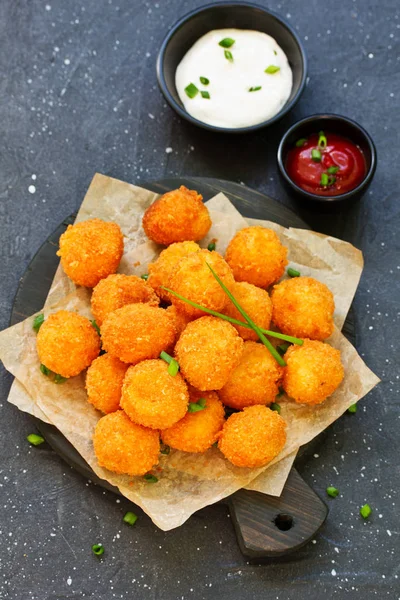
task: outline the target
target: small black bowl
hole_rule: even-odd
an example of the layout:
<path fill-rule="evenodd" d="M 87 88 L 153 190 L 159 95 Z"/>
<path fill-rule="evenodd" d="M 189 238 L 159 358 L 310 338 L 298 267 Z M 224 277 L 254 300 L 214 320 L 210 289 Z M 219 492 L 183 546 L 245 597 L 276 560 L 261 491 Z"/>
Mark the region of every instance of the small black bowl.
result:
<path fill-rule="evenodd" d="M 336 114 L 316 114 L 305 118 L 292 125 L 283 137 L 278 148 L 277 160 L 280 173 L 286 185 L 300 197 L 315 202 L 328 204 L 339 203 L 344 201 L 357 200 L 365 193 L 375 173 L 377 160 L 377 152 L 373 140 L 364 128 L 352 119 Z M 320 196 L 302 189 L 290 177 L 285 166 L 288 151 L 293 148 L 297 140 L 319 132 L 320 130 L 333 132 L 347 138 L 360 147 L 365 156 L 367 169 L 364 179 L 357 187 L 345 193 L 334 196 Z"/>
<path fill-rule="evenodd" d="M 306 80 L 307 61 L 303 45 L 294 30 L 280 17 L 271 11 L 255 4 L 243 2 L 216 2 L 192 11 L 178 21 L 171 29 L 162 43 L 157 60 L 157 77 L 160 88 L 168 103 L 179 115 L 195 125 L 213 131 L 234 133 L 249 132 L 272 124 L 285 115 L 297 102 L 304 88 Z M 258 124 L 247 127 L 235 128 L 226 128 L 209 125 L 193 117 L 185 110 L 177 92 L 175 81 L 176 70 L 183 57 L 199 38 L 212 30 L 222 28 L 254 29 L 271 35 L 286 54 L 293 74 L 293 84 L 291 94 L 287 102 L 274 117 Z"/>

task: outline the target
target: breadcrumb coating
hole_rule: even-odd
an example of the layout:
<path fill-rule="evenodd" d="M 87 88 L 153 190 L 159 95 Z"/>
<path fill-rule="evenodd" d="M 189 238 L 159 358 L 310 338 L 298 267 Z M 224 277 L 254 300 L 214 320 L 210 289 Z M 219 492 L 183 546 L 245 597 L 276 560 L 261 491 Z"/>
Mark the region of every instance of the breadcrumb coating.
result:
<path fill-rule="evenodd" d="M 118 410 L 101 418 L 97 423 L 93 437 L 94 451 L 100 466 L 119 474 L 125 474 L 133 476 L 144 475 L 158 463 L 160 446 L 158 432 L 141 426 L 132 422 L 122 410 Z"/>
<path fill-rule="evenodd" d="M 277 235 L 273 230 L 259 226 L 255 226 L 241 229 L 231 240 L 226 251 L 225 258 L 232 270 L 235 280 L 240 282 L 244 281 L 252 284 L 258 287 L 267 288 L 278 280 L 283 275 L 285 267 L 287 264 L 287 248 L 282 245 Z"/>
<path fill-rule="evenodd" d="M 37 335 L 37 349 L 40 362 L 53 372 L 67 378 L 75 376 L 88 367 L 99 354 L 100 350 L 100 337 L 88 319 L 76 313 L 64 310 L 60 310 L 46 318 Z"/>
<path fill-rule="evenodd" d="M 267 291 L 246 282 L 235 282 L 230 289 L 231 292 L 239 304 L 253 321 L 258 326 L 263 329 L 269 329 L 270 327 L 272 312 L 272 303 Z M 223 314 L 242 321 L 246 321 L 233 303 L 229 300 L 223 311 Z M 249 340 L 258 341 L 258 336 L 253 330 L 242 326 L 233 325 L 237 330 L 240 336 L 245 340 Z"/>
<path fill-rule="evenodd" d="M 225 457 L 235 466 L 252 468 L 264 466 L 273 460 L 282 450 L 286 442 L 286 424 L 283 418 L 275 411 L 263 406 L 252 406 L 246 408 L 241 412 L 232 414 L 226 421 L 219 438 L 218 447 Z"/>
<path fill-rule="evenodd" d="M 94 288 L 100 280 L 115 272 L 119 265 L 124 249 L 123 236 L 120 228 L 116 223 L 108 222 L 98 219 L 92 219 L 67 226 L 67 230 L 60 237 L 57 255 L 61 257 L 61 263 L 66 274 L 75 284 Z"/>
<path fill-rule="evenodd" d="M 200 250 L 200 246 L 192 241 L 186 241 L 172 244 L 162 251 L 156 261 L 148 265 L 148 270 L 149 274 L 148 283 L 155 291 L 159 298 L 167 302 L 171 302 L 169 293 L 162 289 L 162 286 L 169 287 L 171 277 L 175 271 L 177 266 L 181 259 L 191 254 Z"/>
<path fill-rule="evenodd" d="M 106 353 L 100 356 L 94 360 L 88 369 L 86 376 L 86 389 L 88 397 L 88 401 L 98 410 L 106 414 L 114 412 L 119 409 L 122 389 L 122 384 L 128 367 L 129 366 L 118 359 Z"/>
<path fill-rule="evenodd" d="M 180 188 L 166 193 L 157 200 L 145 211 L 143 219 L 143 227 L 146 234 L 151 240 L 159 244 L 165 245 L 169 245 L 176 242 L 191 241 L 197 241 L 201 239 L 206 235 L 212 224 L 208 210 L 202 201 L 202 196 L 194 190 L 190 190 L 183 185 Z"/>
<path fill-rule="evenodd" d="M 177 340 L 179 337 L 186 327 L 193 319 L 185 314 L 177 310 L 177 309 L 174 305 L 170 305 L 165 311 L 172 320 L 176 330 L 177 334 Z"/>
<path fill-rule="evenodd" d="M 324 340 L 332 334 L 334 326 L 333 321 L 333 315 L 335 307 L 333 294 L 326 285 L 311 277 L 295 277 L 275 285 L 271 294 L 273 308 L 272 317 L 273 322 L 283 333 L 297 337 L 318 340 Z"/>
<path fill-rule="evenodd" d="M 122 391 L 121 405 L 131 420 L 146 427 L 154 429 L 166 429 L 184 417 L 188 408 L 189 395 L 186 383 L 180 373 L 172 377 L 168 372 L 168 364 L 162 360 L 146 360 L 134 366 L 129 367 L 124 380 Z"/>
<path fill-rule="evenodd" d="M 305 339 L 302 346 L 291 346 L 285 354 L 285 360 L 287 364 L 284 370 L 283 387 L 288 396 L 292 398 L 297 402 L 312 405 L 321 403 L 337 389 L 344 377 L 344 370 L 341 361 L 340 351 L 327 344 L 320 341 Z"/>

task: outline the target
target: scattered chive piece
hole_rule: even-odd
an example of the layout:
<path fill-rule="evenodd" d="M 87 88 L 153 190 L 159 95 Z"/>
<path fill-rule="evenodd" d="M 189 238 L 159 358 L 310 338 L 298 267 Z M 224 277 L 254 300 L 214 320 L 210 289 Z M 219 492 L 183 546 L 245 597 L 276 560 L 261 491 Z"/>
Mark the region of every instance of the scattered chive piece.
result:
<path fill-rule="evenodd" d="M 290 346 L 290 344 L 286 342 L 287 343 L 280 344 L 282 345 L 277 346 L 277 350 L 283 355 L 284 355 Z"/>
<path fill-rule="evenodd" d="M 59 374 L 55 374 L 54 383 L 59 384 L 61 384 L 68 380 L 64 377 Z"/>
<path fill-rule="evenodd" d="M 195 403 L 189 403 L 188 408 L 188 412 L 195 413 L 193 412 L 198 412 L 206 408 L 206 399 L 202 398 L 201 398 Z"/>
<path fill-rule="evenodd" d="M 160 354 L 160 358 L 169 364 L 170 364 L 172 360 L 174 360 L 172 356 L 171 356 L 167 353 L 164 351 L 163 350 Z"/>
<path fill-rule="evenodd" d="M 170 362 L 168 368 L 168 373 L 169 375 L 174 377 L 178 374 L 180 367 L 179 368 L 179 363 L 173 358 Z"/>
<path fill-rule="evenodd" d="M 287 270 L 287 274 L 291 277 L 300 277 L 301 275 L 299 271 L 295 269 L 291 268 L 288 268 Z"/>
<path fill-rule="evenodd" d="M 314 162 L 321 162 L 321 160 L 322 156 L 320 151 L 316 148 L 313 148 L 311 151 L 311 157 Z"/>
<path fill-rule="evenodd" d="M 100 337 L 101 333 L 100 335 L 100 329 L 98 325 L 95 320 L 91 320 L 91 323 L 94 328 Z"/>
<path fill-rule="evenodd" d="M 36 315 L 33 321 L 33 325 L 32 326 L 35 332 L 38 333 L 39 330 L 45 319 L 44 320 L 44 315 L 45 314 L 41 313 L 37 315 Z"/>
<path fill-rule="evenodd" d="M 156 483 L 158 482 L 158 478 L 152 474 L 149 473 L 144 475 L 144 479 L 149 483 Z"/>
<path fill-rule="evenodd" d="M 303 147 L 304 145 L 307 141 L 307 139 L 305 138 L 300 138 L 296 143 L 296 147 Z"/>
<path fill-rule="evenodd" d="M 323 173 L 321 174 L 320 185 L 325 187 L 328 186 L 329 182 L 329 177 L 327 173 Z"/>
<path fill-rule="evenodd" d="M 262 89 L 262 86 L 257 86 L 249 88 L 249 92 L 253 92 L 258 91 Z"/>
<path fill-rule="evenodd" d="M 371 515 L 372 511 L 371 507 L 367 504 L 364 504 L 360 509 L 360 515 L 365 519 L 366 519 Z"/>
<path fill-rule="evenodd" d="M 92 545 L 92 552 L 97 556 L 101 556 L 104 552 L 104 548 L 102 544 L 99 543 L 97 544 Z"/>
<path fill-rule="evenodd" d="M 210 243 L 207 248 L 210 251 L 214 251 L 216 248 L 216 243 L 214 242 L 210 242 Z"/>
<path fill-rule="evenodd" d="M 354 404 L 350 406 L 347 410 L 348 413 L 356 413 L 357 411 L 357 404 Z"/>
<path fill-rule="evenodd" d="M 188 97 L 192 99 L 197 95 L 199 90 L 198 89 L 193 83 L 190 83 L 184 90 Z"/>
<path fill-rule="evenodd" d="M 328 177 L 328 186 L 333 185 L 336 181 L 336 177 L 332 175 L 331 175 L 329 176 Z"/>
<path fill-rule="evenodd" d="M 212 446 L 214 447 L 218 447 L 218 441 L 217 441 L 213 443 Z"/>
<path fill-rule="evenodd" d="M 35 434 L 29 434 L 26 439 L 31 444 L 35 446 L 39 446 L 41 444 L 45 442 L 45 440 L 42 436 Z"/>
<path fill-rule="evenodd" d="M 141 277 L 143 280 L 147 281 L 149 277 L 149 274 L 142 274 Z"/>
<path fill-rule="evenodd" d="M 220 46 L 224 48 L 230 48 L 235 42 L 235 40 L 231 38 L 223 38 L 219 43 Z"/>
<path fill-rule="evenodd" d="M 327 171 L 328 174 L 336 174 L 340 169 L 340 167 L 338 166 L 332 166 L 328 168 Z"/>
<path fill-rule="evenodd" d="M 327 145 L 327 139 L 323 131 L 320 131 L 319 133 L 318 146 L 323 149 L 325 149 Z"/>
<path fill-rule="evenodd" d="M 170 451 L 170 446 L 163 444 L 160 450 L 161 454 L 168 455 L 169 455 Z"/>
<path fill-rule="evenodd" d="M 233 56 L 231 52 L 227 50 L 224 51 L 225 58 L 231 62 L 233 62 Z"/>
<path fill-rule="evenodd" d="M 204 85 L 209 85 L 210 82 L 208 78 L 200 76 L 202 77 L 198 78 L 200 79 L 200 82 Z"/>
<path fill-rule="evenodd" d="M 281 412 L 281 406 L 277 403 L 272 403 L 269 408 L 274 411 L 278 412 L 279 415 Z"/>
<path fill-rule="evenodd" d="M 163 289 L 167 291 L 184 302 L 206 313 L 222 319 L 227 321 L 233 324 L 242 326 L 252 330 L 252 327 L 246 322 L 241 321 L 228 316 L 203 306 L 197 303 L 192 301 L 181 295 L 177 293 L 171 289 L 165 286 L 159 286 Z M 263 334 L 295 344 L 300 346 L 303 345 L 304 341 L 298 338 L 284 334 L 264 329 L 259 329 Z"/>
<path fill-rule="evenodd" d="M 275 50 L 273 51 L 275 56 L 277 55 L 277 51 Z"/>
<path fill-rule="evenodd" d="M 279 71 L 280 71 L 280 67 L 275 65 L 270 65 L 265 69 L 265 73 L 269 74 L 273 74 Z"/>
<path fill-rule="evenodd" d="M 40 370 L 45 376 L 49 376 L 51 372 L 44 364 L 41 364 L 40 366 Z"/>
<path fill-rule="evenodd" d="M 337 497 L 339 494 L 339 490 L 336 488 L 332 486 L 330 486 L 326 488 L 326 491 L 329 496 L 333 498 Z"/>
<path fill-rule="evenodd" d="M 124 522 L 132 526 L 135 524 L 138 518 L 136 514 L 132 512 L 128 512 L 124 515 L 123 520 Z"/>
<path fill-rule="evenodd" d="M 199 93 L 201 93 L 202 98 L 206 99 L 210 99 L 210 95 L 208 91 L 203 91 L 203 90 Z"/>

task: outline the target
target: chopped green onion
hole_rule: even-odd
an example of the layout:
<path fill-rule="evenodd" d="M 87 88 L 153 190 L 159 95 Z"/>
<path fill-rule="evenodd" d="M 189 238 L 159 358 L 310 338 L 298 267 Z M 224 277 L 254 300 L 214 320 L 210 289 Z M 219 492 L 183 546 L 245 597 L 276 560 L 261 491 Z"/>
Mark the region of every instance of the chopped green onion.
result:
<path fill-rule="evenodd" d="M 280 71 L 280 67 L 275 65 L 270 65 L 265 69 L 265 73 L 269 74 L 273 74 L 279 71 Z"/>
<path fill-rule="evenodd" d="M 277 346 L 277 349 L 282 355 L 285 354 L 288 349 L 291 345 L 287 342 Z"/>
<path fill-rule="evenodd" d="M 168 374 L 171 376 L 175 377 L 178 373 L 180 368 L 179 365 L 178 361 L 175 361 L 177 360 L 173 358 L 170 362 L 168 368 Z"/>
<path fill-rule="evenodd" d="M 328 186 L 329 182 L 329 178 L 328 174 L 322 172 L 320 180 L 320 185 L 325 187 Z"/>
<path fill-rule="evenodd" d="M 353 414 L 357 412 L 357 404 L 354 404 L 350 406 L 347 410 L 348 413 L 352 413 Z"/>
<path fill-rule="evenodd" d="M 272 403 L 269 408 L 274 411 L 278 412 L 279 415 L 281 412 L 281 406 L 277 403 Z"/>
<path fill-rule="evenodd" d="M 215 441 L 212 445 L 214 447 L 218 447 L 218 441 L 219 440 Z"/>
<path fill-rule="evenodd" d="M 210 242 L 210 243 L 207 248 L 210 251 L 215 251 L 216 247 L 216 243 L 214 242 Z"/>
<path fill-rule="evenodd" d="M 305 138 L 301 138 L 295 143 L 296 147 L 303 147 L 307 141 L 307 139 Z"/>
<path fill-rule="evenodd" d="M 192 99 L 197 95 L 199 90 L 198 89 L 193 83 L 190 83 L 184 90 L 188 97 Z"/>
<path fill-rule="evenodd" d="M 228 61 L 233 62 L 233 56 L 231 52 L 227 50 L 226 51 L 225 49 L 224 54 L 225 57 Z"/>
<path fill-rule="evenodd" d="M 161 454 L 168 455 L 170 454 L 170 446 L 163 444 L 160 450 Z"/>
<path fill-rule="evenodd" d="M 284 395 L 284 391 L 283 387 L 279 387 L 279 392 L 276 397 L 279 398 L 283 396 Z"/>
<path fill-rule="evenodd" d="M 372 511 L 371 507 L 367 504 L 364 504 L 360 509 L 360 515 L 365 519 L 366 519 L 371 515 Z"/>
<path fill-rule="evenodd" d="M 171 356 L 167 353 L 164 351 L 163 350 L 160 354 L 160 358 L 169 364 L 170 364 L 172 360 L 174 360 L 172 356 Z"/>
<path fill-rule="evenodd" d="M 97 544 L 92 545 L 92 552 L 97 556 L 101 556 L 104 552 L 104 548 L 102 544 L 99 543 Z"/>
<path fill-rule="evenodd" d="M 231 38 L 228 38 L 230 37 L 222 39 L 219 43 L 219 45 L 224 48 L 230 48 L 235 42 L 235 40 Z"/>
<path fill-rule="evenodd" d="M 249 92 L 253 92 L 258 91 L 262 89 L 262 86 L 258 86 L 254 87 L 250 87 L 249 89 Z"/>
<path fill-rule="evenodd" d="M 44 315 L 42 312 L 34 317 L 33 324 L 32 326 L 35 332 L 37 333 L 44 322 Z"/>
<path fill-rule="evenodd" d="M 45 440 L 42 436 L 35 434 L 29 434 L 26 439 L 31 444 L 35 446 L 37 446 L 45 442 Z"/>
<path fill-rule="evenodd" d="M 336 177 L 332 175 L 331 174 L 328 178 L 328 186 L 333 185 L 336 181 Z"/>
<path fill-rule="evenodd" d="M 336 174 L 340 169 L 340 167 L 338 166 L 332 166 L 328 168 L 327 171 L 328 174 Z"/>
<path fill-rule="evenodd" d="M 300 277 L 301 275 L 299 271 L 295 269 L 291 268 L 288 268 L 287 270 L 287 274 L 291 277 Z"/>
<path fill-rule="evenodd" d="M 195 403 L 189 403 L 188 408 L 188 412 L 195 413 L 193 412 L 198 412 L 206 408 L 206 400 L 205 398 L 201 398 Z"/>
<path fill-rule="evenodd" d="M 273 50 L 275 56 L 276 54 L 277 56 L 277 51 L 275 50 Z"/>
<path fill-rule="evenodd" d="M 141 277 L 143 280 L 147 281 L 149 277 L 149 274 L 142 274 Z"/>
<path fill-rule="evenodd" d="M 45 376 L 49 376 L 51 373 L 51 371 L 43 364 L 40 365 L 40 370 Z"/>
<path fill-rule="evenodd" d="M 203 90 L 199 93 L 201 93 L 202 98 L 206 99 L 210 99 L 210 95 L 208 91 L 203 91 Z"/>
<path fill-rule="evenodd" d="M 204 85 L 209 85 L 210 82 L 208 78 L 200 76 L 202 77 L 198 78 L 200 79 L 200 82 Z"/>
<path fill-rule="evenodd" d="M 323 131 L 320 131 L 319 133 L 318 146 L 323 149 L 325 149 L 327 145 L 327 139 Z"/>
<path fill-rule="evenodd" d="M 144 475 L 144 479 L 149 483 L 156 483 L 158 482 L 158 478 L 152 474 L 148 473 Z"/>
<path fill-rule="evenodd" d="M 132 526 L 135 524 L 138 518 L 136 514 L 132 512 L 128 512 L 124 515 L 123 520 L 124 522 Z"/>
<path fill-rule="evenodd" d="M 91 323 L 94 328 L 100 337 L 100 335 L 101 335 L 99 326 L 98 325 L 96 321 L 95 320 L 91 320 Z"/>
<path fill-rule="evenodd" d="M 321 162 L 321 160 L 322 156 L 320 151 L 318 149 L 314 148 L 311 151 L 311 157 L 314 162 Z"/>
<path fill-rule="evenodd" d="M 326 491 L 329 496 L 333 498 L 337 497 L 339 494 L 339 490 L 336 488 L 332 486 L 330 486 L 326 488 Z"/>
<path fill-rule="evenodd" d="M 61 384 L 68 380 L 64 377 L 59 374 L 55 374 L 54 383 L 59 384 Z"/>

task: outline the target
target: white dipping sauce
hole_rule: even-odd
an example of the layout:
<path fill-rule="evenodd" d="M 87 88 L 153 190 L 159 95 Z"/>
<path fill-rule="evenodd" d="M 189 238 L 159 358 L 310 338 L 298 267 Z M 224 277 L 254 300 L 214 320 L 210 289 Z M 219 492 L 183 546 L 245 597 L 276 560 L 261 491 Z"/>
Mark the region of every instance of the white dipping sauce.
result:
<path fill-rule="evenodd" d="M 179 96 L 187 112 L 198 120 L 211 125 L 228 128 L 239 128 L 258 124 L 275 116 L 287 101 L 292 90 L 292 72 L 285 54 L 272 37 L 259 31 L 232 29 L 222 29 L 211 31 L 199 39 L 186 54 L 176 69 L 176 85 Z M 198 93 L 191 99 L 184 90 L 190 83 L 197 87 Z M 234 42 L 229 48 L 221 47 L 219 42 L 230 37 Z M 264 72 L 269 67 L 280 67 L 272 74 Z M 201 84 L 200 77 L 208 79 L 209 85 Z M 210 99 L 202 97 L 201 91 L 209 93 Z M 233 60 L 229 60 L 225 55 L 225 51 L 231 54 Z M 258 87 L 262 88 L 253 92 L 248 90 Z"/>

